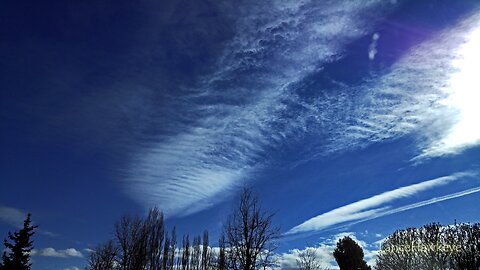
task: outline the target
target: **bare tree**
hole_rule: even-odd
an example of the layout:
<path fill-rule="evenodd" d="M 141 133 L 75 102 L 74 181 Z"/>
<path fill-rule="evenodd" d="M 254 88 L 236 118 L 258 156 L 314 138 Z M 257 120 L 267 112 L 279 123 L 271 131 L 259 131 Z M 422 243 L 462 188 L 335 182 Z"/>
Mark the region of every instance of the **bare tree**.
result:
<path fill-rule="evenodd" d="M 226 264 L 227 266 L 226 257 L 225 240 L 225 236 L 226 235 L 222 234 L 219 239 L 219 250 L 217 264 L 217 269 L 220 270 L 226 270 Z"/>
<path fill-rule="evenodd" d="M 273 250 L 264 249 L 259 255 L 258 262 L 259 268 L 264 270 L 271 269 L 275 269 L 279 266 L 278 261 L 278 257 Z"/>
<path fill-rule="evenodd" d="M 165 229 L 164 218 L 163 213 L 156 208 L 152 208 L 148 213 L 148 216 L 144 218 L 137 216 L 123 216 L 115 225 L 115 241 L 103 246 L 99 246 L 97 250 L 91 256 L 89 265 L 91 269 L 108 269 L 113 268 L 117 270 L 208 270 L 218 267 L 222 270 L 227 270 L 227 259 L 226 252 L 225 239 L 222 235 L 219 254 L 220 260 L 217 256 L 217 252 L 209 246 L 209 238 L 208 231 L 203 231 L 203 243 L 201 235 L 194 237 L 192 245 L 190 245 L 188 233 L 184 235 L 182 243 L 177 246 L 176 231 L 174 226 L 169 234 Z M 254 224 L 261 230 L 262 220 L 257 218 Z M 113 259 L 108 260 L 108 255 L 113 256 Z M 110 252 L 113 248 L 116 252 Z"/>
<path fill-rule="evenodd" d="M 418 241 L 416 228 L 408 228 L 403 230 L 399 230 L 390 235 L 382 244 L 376 264 L 377 269 L 393 270 L 396 269 L 415 269 L 419 264 L 419 257 L 415 250 L 418 245 Z"/>
<path fill-rule="evenodd" d="M 404 230 L 399 230 L 390 235 L 382 245 L 377 258 L 377 269 L 384 270 L 409 269 L 480 269 L 480 224 L 456 224 L 448 226 L 444 226 L 434 223 L 417 228 L 408 228 Z"/>
<path fill-rule="evenodd" d="M 199 270 L 201 252 L 200 250 L 200 246 L 201 240 L 200 236 L 195 236 L 193 240 L 193 250 L 192 252 L 190 269 L 193 270 Z"/>
<path fill-rule="evenodd" d="M 152 270 L 156 270 L 160 269 L 162 261 L 162 253 L 164 237 L 165 228 L 164 223 L 164 217 L 162 212 L 156 207 L 150 210 L 147 218 L 145 222 L 146 229 L 148 232 L 148 240 L 147 253 L 149 269 Z"/>
<path fill-rule="evenodd" d="M 183 238 L 182 258 L 182 264 L 181 262 L 182 268 L 182 270 L 189 270 L 190 252 L 189 236 L 187 233 Z"/>
<path fill-rule="evenodd" d="M 168 260 L 170 252 L 170 239 L 167 232 L 167 234 L 165 237 L 163 253 L 162 269 L 165 270 L 169 269 L 168 268 Z"/>
<path fill-rule="evenodd" d="M 235 207 L 226 224 L 225 228 L 228 256 L 229 268 L 236 270 L 254 270 L 259 268 L 258 260 L 261 253 L 265 250 L 274 250 L 273 242 L 280 236 L 279 232 L 279 228 L 273 227 L 272 220 L 274 214 L 266 212 L 262 210 L 258 199 L 249 188 L 244 188 L 241 194 L 238 206 Z"/>
<path fill-rule="evenodd" d="M 94 251 L 89 254 L 87 265 L 87 269 L 92 270 L 113 270 L 116 264 L 117 251 L 118 251 L 113 241 L 110 240 L 102 244 L 99 244 L 94 250 Z"/>
<path fill-rule="evenodd" d="M 146 254 L 148 234 L 141 218 L 137 216 L 133 217 L 125 216 L 115 225 L 115 234 L 119 247 L 118 259 L 121 270 L 138 270 L 142 269 L 146 266 L 147 258 Z"/>
<path fill-rule="evenodd" d="M 450 237 L 448 237 L 447 244 L 453 252 L 451 253 L 450 266 L 455 269 L 480 269 L 480 223 L 470 224 L 458 224 L 456 222 L 454 226 L 449 226 L 446 232 Z"/>
<path fill-rule="evenodd" d="M 176 247 L 176 227 L 174 226 L 171 233 L 170 246 L 170 252 L 168 260 L 168 268 L 169 270 L 173 270 L 174 268 L 175 263 Z"/>
<path fill-rule="evenodd" d="M 318 270 L 322 269 L 322 265 L 317 256 L 317 254 L 314 248 L 306 248 L 305 250 L 301 251 L 299 251 L 298 255 L 298 259 L 296 259 L 296 261 L 297 265 L 300 270 Z"/>
<path fill-rule="evenodd" d="M 208 267 L 210 263 L 209 252 L 209 245 L 208 232 L 206 229 L 203 234 L 202 254 L 201 263 L 201 269 L 203 270 L 207 270 Z"/>

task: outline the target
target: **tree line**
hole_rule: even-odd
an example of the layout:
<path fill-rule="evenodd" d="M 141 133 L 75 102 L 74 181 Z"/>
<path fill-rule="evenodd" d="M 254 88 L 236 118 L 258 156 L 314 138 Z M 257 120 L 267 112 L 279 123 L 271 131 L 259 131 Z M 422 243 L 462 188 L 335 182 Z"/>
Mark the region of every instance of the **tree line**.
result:
<path fill-rule="evenodd" d="M 278 255 L 274 252 L 277 246 L 276 242 L 280 237 L 280 229 L 273 224 L 273 214 L 262 209 L 258 198 L 251 189 L 245 188 L 242 192 L 238 201 L 225 223 L 222 234 L 217 240 L 211 241 L 207 230 L 192 237 L 188 234 L 177 237 L 176 228 L 166 229 L 163 213 L 157 208 L 150 209 L 146 217 L 134 216 L 123 216 L 114 225 L 113 238 L 97 245 L 89 255 L 86 270 L 93 270 L 257 270 L 278 269 Z M 463 270 L 480 270 L 480 223 L 470 224 L 463 223 L 444 226 L 437 223 L 431 223 L 418 228 L 409 228 L 396 231 L 384 240 L 377 256 L 375 269 L 384 270 L 426 269 L 431 270 L 456 269 Z M 0 270 L 29 270 L 31 266 L 30 255 L 33 249 L 33 236 L 37 227 L 32 224 L 29 213 L 22 227 L 18 232 L 9 233 L 4 241 L 5 247 L 0 265 Z M 332 254 L 341 270 L 369 270 L 373 268 L 365 263 L 363 249 L 350 237 L 346 236 L 338 241 Z M 317 270 L 324 269 L 314 249 L 306 249 L 297 254 L 297 268 L 301 270 Z"/>
<path fill-rule="evenodd" d="M 224 248 L 220 248 L 218 253 L 210 247 L 208 231 L 205 231 L 202 236 L 194 236 L 191 242 L 190 237 L 187 233 L 181 239 L 181 243 L 177 243 L 177 236 L 175 226 L 171 231 L 167 231 L 165 227 L 163 214 L 156 207 L 149 211 L 148 216 L 144 219 L 137 216 L 123 216 L 115 225 L 114 234 L 114 238 L 98 245 L 89 256 L 87 268 L 94 270 L 107 270 L 111 269 L 134 270 L 134 269 L 167 270 L 177 269 L 180 270 L 204 270 L 209 269 L 215 264 L 221 264 L 219 257 L 223 256 L 224 252 Z"/>
<path fill-rule="evenodd" d="M 476 270 L 480 269 L 480 223 L 470 224 L 455 224 L 447 226 L 443 226 L 437 223 L 431 223 L 418 228 L 409 228 L 402 230 L 398 230 L 389 236 L 383 243 L 379 252 L 376 264 L 376 268 L 380 270 L 423 269 L 433 269 L 437 270 L 450 269 L 455 269 Z"/>
<path fill-rule="evenodd" d="M 202 235 L 198 235 L 191 238 L 189 234 L 178 237 L 174 226 L 169 232 L 165 226 L 163 213 L 157 208 L 152 208 L 144 219 L 138 216 L 124 216 L 114 225 L 114 239 L 105 242 L 97 246 L 88 258 L 87 269 L 96 270 L 209 270 L 224 270 L 228 269 L 241 270 L 267 269 L 274 265 L 274 251 L 276 247 L 275 242 L 280 236 L 280 230 L 272 224 L 273 214 L 263 210 L 257 196 L 253 194 L 251 189 L 245 188 L 241 194 L 238 203 L 226 221 L 223 232 L 217 241 L 213 243 L 210 242 L 208 231 L 204 231 Z"/>

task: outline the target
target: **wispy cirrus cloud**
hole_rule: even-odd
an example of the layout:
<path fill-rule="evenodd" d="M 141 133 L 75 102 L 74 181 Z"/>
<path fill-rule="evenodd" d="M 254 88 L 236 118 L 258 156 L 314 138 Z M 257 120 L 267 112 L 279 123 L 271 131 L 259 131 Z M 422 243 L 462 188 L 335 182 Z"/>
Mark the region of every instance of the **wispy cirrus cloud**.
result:
<path fill-rule="evenodd" d="M 480 13 L 466 21 L 462 26 L 467 27 L 465 41 L 456 52 L 452 65 L 455 70 L 449 77 L 447 86 L 445 90 L 447 97 L 440 103 L 444 106 L 451 112 L 453 124 L 442 133 L 439 138 L 432 138 L 431 133 L 429 143 L 427 147 L 419 157 L 424 157 L 439 156 L 458 153 L 467 148 L 480 144 L 480 126 L 477 117 L 480 113 L 478 102 L 480 98 L 478 69 L 480 68 L 480 55 L 477 50 L 480 45 Z"/>
<path fill-rule="evenodd" d="M 480 13 L 477 11 L 454 26 L 439 33 L 431 39 L 419 44 L 408 52 L 389 68 L 389 72 L 377 78 L 372 78 L 361 86 L 365 94 L 357 97 L 361 105 L 353 110 L 352 123 L 347 123 L 333 144 L 335 150 L 362 146 L 407 135 L 417 136 L 418 147 L 416 161 L 436 157 L 460 153 L 464 149 L 478 145 L 480 141 L 479 125 L 475 121 L 479 112 L 476 102 L 478 98 L 476 70 L 480 67 L 478 59 L 479 55 L 474 48 L 480 47 Z"/>
<path fill-rule="evenodd" d="M 469 177 L 477 175 L 469 172 L 463 172 L 447 176 L 441 177 L 411 185 L 402 187 L 379 194 L 332 210 L 312 218 L 290 229 L 286 234 L 291 234 L 315 231 L 321 231 L 333 227 L 347 224 L 349 225 L 392 214 L 424 206 L 438 202 L 467 195 L 480 191 L 480 188 L 475 188 L 415 203 L 400 207 L 394 208 L 390 205 L 395 201 L 402 199 L 411 197 L 425 191 L 445 185 Z"/>
<path fill-rule="evenodd" d="M 226 46 L 220 56 L 214 72 L 199 78 L 199 87 L 188 90 L 191 94 L 181 97 L 182 110 L 174 113 L 187 116 L 185 120 L 169 119 L 173 130 L 138 148 L 130 163 L 125 182 L 131 195 L 149 204 L 160 204 L 167 214 L 188 214 L 206 208 L 226 195 L 244 179 L 269 162 L 268 155 L 288 140 L 298 139 L 308 128 L 310 119 L 314 114 L 319 120 L 324 114 L 319 109 L 306 115 L 292 88 L 313 72 L 318 71 L 324 63 L 328 63 L 341 57 L 342 46 L 366 33 L 373 23 L 371 17 L 362 19 L 362 14 L 376 14 L 391 6 L 380 1 L 352 2 L 343 5 L 335 2 L 317 3 L 313 1 L 284 2 L 268 1 L 234 8 L 236 13 L 241 15 L 234 26 L 236 34 Z"/>

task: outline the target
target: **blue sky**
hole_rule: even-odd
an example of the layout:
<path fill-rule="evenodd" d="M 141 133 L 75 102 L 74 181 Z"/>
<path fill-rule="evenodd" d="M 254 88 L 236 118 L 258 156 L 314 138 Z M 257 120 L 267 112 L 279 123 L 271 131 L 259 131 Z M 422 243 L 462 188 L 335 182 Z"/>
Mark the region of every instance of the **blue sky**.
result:
<path fill-rule="evenodd" d="M 362 244 L 369 260 L 373 260 L 379 241 L 396 229 L 428 223 L 479 222 L 480 160 L 479 88 L 480 6 L 477 1 L 237 1 L 146 1 L 121 1 L 81 2 L 50 1 L 47 5 L 33 1 L 1 3 L 0 84 L 0 234 L 15 230 L 28 211 L 40 227 L 35 239 L 34 270 L 83 268 L 90 248 L 112 236 L 113 223 L 123 214 L 145 213 L 148 208 L 157 205 L 166 213 L 168 226 L 176 225 L 180 231 L 196 234 L 207 228 L 215 239 L 240 188 L 251 185 L 261 197 L 265 207 L 276 212 L 276 220 L 285 235 L 278 250 L 284 269 L 292 267 L 296 250 L 315 247 L 325 264 L 332 264 L 330 254 L 336 239 L 350 234 Z"/>

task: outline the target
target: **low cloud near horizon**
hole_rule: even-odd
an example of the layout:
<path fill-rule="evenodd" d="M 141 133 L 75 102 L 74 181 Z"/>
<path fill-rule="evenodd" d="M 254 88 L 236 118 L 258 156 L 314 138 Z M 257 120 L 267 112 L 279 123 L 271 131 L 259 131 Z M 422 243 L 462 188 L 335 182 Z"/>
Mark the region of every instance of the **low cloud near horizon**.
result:
<path fill-rule="evenodd" d="M 296 262 L 301 252 L 309 251 L 313 251 L 318 262 L 320 262 L 323 269 L 339 269 L 333 256 L 333 253 L 336 247 L 336 243 L 342 238 L 348 236 L 358 243 L 363 250 L 364 254 L 364 258 L 368 265 L 375 266 L 375 262 L 380 246 L 379 241 L 372 243 L 368 243 L 362 240 L 360 240 L 354 232 L 342 232 L 326 238 L 315 246 L 307 246 L 301 249 L 293 249 L 281 254 L 279 254 L 278 261 L 280 269 L 288 270 L 299 269 Z"/>

